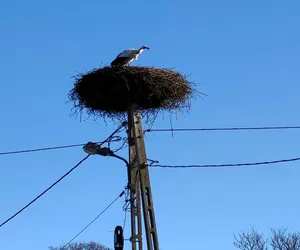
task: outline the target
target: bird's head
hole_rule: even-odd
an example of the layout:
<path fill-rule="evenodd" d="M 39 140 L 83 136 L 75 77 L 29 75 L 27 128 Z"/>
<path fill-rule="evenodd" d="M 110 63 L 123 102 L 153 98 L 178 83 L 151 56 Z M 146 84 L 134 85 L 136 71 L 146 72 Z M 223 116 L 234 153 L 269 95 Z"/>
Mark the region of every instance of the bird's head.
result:
<path fill-rule="evenodd" d="M 141 49 L 145 49 L 149 50 L 150 48 L 146 46 L 142 46 Z"/>

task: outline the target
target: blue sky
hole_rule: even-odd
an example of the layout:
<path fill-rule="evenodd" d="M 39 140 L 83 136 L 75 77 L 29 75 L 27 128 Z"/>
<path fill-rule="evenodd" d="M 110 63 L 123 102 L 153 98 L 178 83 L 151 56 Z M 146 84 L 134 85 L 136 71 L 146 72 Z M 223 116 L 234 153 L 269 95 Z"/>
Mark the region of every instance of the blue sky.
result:
<path fill-rule="evenodd" d="M 135 64 L 178 69 L 190 75 L 189 80 L 199 83 L 198 90 L 209 94 L 204 100 L 198 99 L 193 101 L 190 115 L 172 117 L 173 127 L 185 127 L 280 126 L 299 125 L 300 61 L 300 2 L 295 0 L 287 1 L 272 0 L 260 1 L 189 1 L 57 1 L 16 0 L 3 2 L 0 9 L 1 109 L 0 152 L 5 151 L 98 141 L 105 138 L 116 128 L 116 124 L 90 120 L 81 122 L 70 116 L 71 104 L 66 104 L 68 91 L 72 88 L 73 82 L 70 76 L 110 62 L 123 49 L 147 45 L 152 49 L 142 54 Z M 300 230 L 299 217 L 300 206 L 299 195 L 299 162 L 255 167 L 206 169 L 150 169 L 151 179 L 160 246 L 161 250 L 202 249 L 215 250 L 232 248 L 233 234 L 254 227 L 267 236 L 271 227 L 287 226 L 291 231 Z M 51 245 L 56 246 L 68 241 L 121 192 L 126 183 L 126 171 L 124 165 L 118 160 L 94 156 L 43 197 L 13 220 L 0 229 L 0 249 L 47 249 Z M 300 133 L 296 130 L 284 131 L 206 132 L 176 133 L 152 133 L 147 135 L 146 142 L 148 157 L 166 165 L 211 164 L 273 160 L 299 157 Z M 66 172 L 86 155 L 80 148 L 69 149 L 0 157 L 1 174 L 0 191 L 1 207 L 0 222 L 5 220 Z M 81 241 L 96 240 L 112 248 L 114 226 L 123 223 L 122 198 L 94 224 L 76 240 Z M 169 114 L 158 116 L 154 128 L 169 128 Z M 130 237 L 129 219 L 124 236 Z M 130 246 L 127 241 L 124 249 L 129 250 Z M 127 156 L 126 150 L 120 155 Z"/>

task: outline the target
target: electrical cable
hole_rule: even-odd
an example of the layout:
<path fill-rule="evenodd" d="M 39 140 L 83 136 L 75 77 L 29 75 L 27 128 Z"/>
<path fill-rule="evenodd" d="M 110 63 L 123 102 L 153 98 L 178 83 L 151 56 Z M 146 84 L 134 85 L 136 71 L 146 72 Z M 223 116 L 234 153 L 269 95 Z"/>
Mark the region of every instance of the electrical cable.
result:
<path fill-rule="evenodd" d="M 266 165 L 282 163 L 297 161 L 299 161 L 300 160 L 300 156 L 299 158 L 284 159 L 280 160 L 270 161 L 259 162 L 247 163 L 227 164 L 222 164 L 204 165 L 172 165 L 174 166 L 168 165 L 149 165 L 149 167 L 164 168 L 207 168 L 226 167 L 234 167 L 247 166 Z"/>
<path fill-rule="evenodd" d="M 108 142 L 108 148 L 110 148 L 111 142 L 116 141 L 121 141 L 122 139 L 122 137 L 118 136 L 113 136 Z"/>
<path fill-rule="evenodd" d="M 125 200 L 125 204 L 123 205 L 123 209 L 125 214 L 124 215 L 123 228 L 123 232 L 125 229 L 127 217 L 127 213 L 128 207 L 130 204 L 130 192 L 128 188 L 129 187 L 126 187 Z"/>
<path fill-rule="evenodd" d="M 111 156 L 121 160 L 125 163 L 127 167 L 129 166 L 129 162 L 124 158 L 115 154 L 114 152 Z"/>
<path fill-rule="evenodd" d="M 74 170 L 91 155 L 88 155 L 85 157 L 77 164 L 55 182 L 40 194 L 30 202 L 17 212 L 5 221 L 4 222 L 0 224 L 0 228 L 11 220 L 23 211 L 37 200 L 47 192 L 51 189 L 68 175 Z"/>
<path fill-rule="evenodd" d="M 296 129 L 300 129 L 300 126 L 269 126 L 265 127 L 239 127 L 219 128 L 181 128 L 173 129 L 175 128 L 167 129 L 148 129 L 144 131 L 146 132 L 178 132 L 197 131 L 232 131 L 251 130 L 279 130 Z"/>
<path fill-rule="evenodd" d="M 127 216 L 127 210 L 125 210 L 124 213 L 125 213 L 124 217 L 123 226 L 123 232 L 125 229 Z"/>
<path fill-rule="evenodd" d="M 127 138 L 122 138 L 123 142 L 121 146 L 118 148 L 113 150 L 114 153 L 115 151 L 115 153 L 127 147 L 128 145 L 127 146 L 128 140 Z"/>
<path fill-rule="evenodd" d="M 110 204 L 95 217 L 91 222 L 87 225 L 78 233 L 67 243 L 61 248 L 64 249 L 66 247 L 75 239 L 82 233 L 93 223 L 107 210 L 120 198 L 125 194 L 125 191 L 122 191 Z"/>
<path fill-rule="evenodd" d="M 123 121 L 115 131 L 101 144 L 100 145 L 100 146 L 104 144 L 106 142 L 107 142 L 112 138 L 113 138 L 114 135 L 120 131 L 123 127 L 127 125 L 127 121 Z"/>
<path fill-rule="evenodd" d="M 300 129 L 300 126 L 277 126 L 273 127 L 244 127 L 222 128 L 189 128 L 167 129 L 148 129 L 143 132 L 179 132 L 198 131 L 232 131 L 237 130 L 235 131 L 242 130 L 274 130 L 295 129 Z M 53 150 L 69 148 L 77 147 L 86 145 L 86 143 L 80 143 L 82 144 L 77 144 L 67 145 L 48 147 L 32 149 L 28 149 L 16 151 L 0 152 L 0 156 L 3 155 L 7 155 L 24 153 L 28 153 L 42 151 Z M 116 137 L 116 141 L 120 141 L 120 137 Z M 119 149 L 117 149 L 117 151 L 122 150 L 124 145 Z M 124 126 L 122 122 L 122 127 Z M 96 142 L 99 143 L 101 142 Z"/>
<path fill-rule="evenodd" d="M 70 148 L 82 146 L 86 145 L 86 143 L 82 143 L 80 144 L 66 145 L 50 147 L 41 148 L 33 149 L 22 150 L 16 151 L 0 152 L 0 156 L 3 155 L 19 154 L 22 153 L 29 153 L 33 152 L 44 151 L 60 149 Z M 114 141 L 119 141 L 122 139 L 117 138 Z M 103 143 L 101 142 L 95 142 L 98 143 Z M 114 142 L 112 141 L 114 140 L 110 141 L 110 142 Z"/>
<path fill-rule="evenodd" d="M 77 164 L 55 182 L 40 194 L 30 202 L 17 212 L 5 221 L 4 222 L 0 224 L 0 228 L 11 220 L 23 211 L 37 200 L 47 192 L 51 189 L 68 175 L 74 170 L 91 155 L 89 154 L 85 157 Z M 100 146 L 109 141 L 122 127 L 126 125 L 126 122 L 124 122 L 108 137 L 102 143 L 101 141 Z"/>
<path fill-rule="evenodd" d="M 43 148 L 31 149 L 15 151 L 4 152 L 0 152 L 0 155 L 7 155 L 14 154 L 25 153 L 34 152 L 50 150 L 60 149 L 76 147 L 83 146 L 87 143 L 83 143 L 81 144 L 65 145 L 61 146 L 47 147 Z"/>
<path fill-rule="evenodd" d="M 86 143 L 82 143 L 80 144 L 66 145 L 58 146 L 48 147 L 33 149 L 29 149 L 16 151 L 0 152 L 0 156 L 2 155 L 6 155 L 24 153 L 28 153 L 42 151 L 53 150 L 60 149 L 77 147 L 86 145 Z M 128 123 L 126 122 L 122 122 L 120 126 L 104 141 L 102 142 L 96 142 L 101 144 L 102 145 L 106 142 L 111 142 L 114 140 L 109 140 L 112 139 L 113 139 L 114 135 L 123 127 Z M 114 141 L 120 141 L 122 138 L 118 136 L 117 136 Z"/>

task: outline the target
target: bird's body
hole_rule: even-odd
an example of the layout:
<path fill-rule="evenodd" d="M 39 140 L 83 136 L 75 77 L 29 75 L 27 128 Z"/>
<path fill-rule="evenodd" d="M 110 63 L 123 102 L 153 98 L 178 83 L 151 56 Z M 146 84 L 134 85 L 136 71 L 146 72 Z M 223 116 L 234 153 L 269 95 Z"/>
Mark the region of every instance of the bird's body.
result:
<path fill-rule="evenodd" d="M 111 66 L 115 66 L 120 65 L 118 66 L 129 65 L 132 61 L 137 60 L 138 60 L 139 55 L 145 50 L 143 49 L 149 49 L 148 47 L 144 46 L 143 46 L 138 50 L 132 48 L 125 50 L 119 54 L 117 56 L 114 61 L 111 62 Z"/>

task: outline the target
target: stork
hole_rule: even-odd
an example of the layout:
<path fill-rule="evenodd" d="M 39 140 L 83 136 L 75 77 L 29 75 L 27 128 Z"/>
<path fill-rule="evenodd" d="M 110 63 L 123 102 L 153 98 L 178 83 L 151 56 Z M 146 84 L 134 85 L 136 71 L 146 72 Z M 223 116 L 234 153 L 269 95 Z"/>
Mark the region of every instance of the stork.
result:
<path fill-rule="evenodd" d="M 129 66 L 132 61 L 137 60 L 138 60 L 139 55 L 146 49 L 149 50 L 150 48 L 146 46 L 142 46 L 141 48 L 137 50 L 132 48 L 125 50 L 119 54 L 117 56 L 111 63 L 111 66 L 122 66 L 127 65 Z"/>

